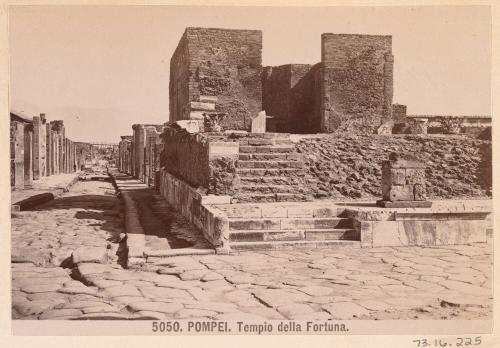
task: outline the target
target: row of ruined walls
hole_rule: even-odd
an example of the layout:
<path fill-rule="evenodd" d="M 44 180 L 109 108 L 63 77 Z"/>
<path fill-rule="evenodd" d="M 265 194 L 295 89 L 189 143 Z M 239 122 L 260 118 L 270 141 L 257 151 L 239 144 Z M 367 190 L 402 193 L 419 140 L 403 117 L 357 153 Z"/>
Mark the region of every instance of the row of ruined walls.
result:
<path fill-rule="evenodd" d="M 65 135 L 65 128 L 63 122 L 59 120 L 55 121 L 47 122 L 44 114 L 28 119 L 11 113 L 10 131 L 11 177 L 11 188 L 16 189 L 22 189 L 32 184 L 34 180 L 38 180 L 42 177 L 64 173 L 71 173 L 77 171 L 84 162 L 85 153 L 81 143 L 75 142 L 69 139 Z"/>

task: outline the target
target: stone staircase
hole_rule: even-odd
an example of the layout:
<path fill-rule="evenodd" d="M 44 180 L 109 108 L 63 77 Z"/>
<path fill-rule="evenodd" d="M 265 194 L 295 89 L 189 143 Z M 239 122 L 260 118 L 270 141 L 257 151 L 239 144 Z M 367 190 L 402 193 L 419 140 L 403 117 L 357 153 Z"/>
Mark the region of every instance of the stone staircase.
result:
<path fill-rule="evenodd" d="M 338 216 L 336 209 L 322 209 L 320 214 L 312 214 L 313 208 L 307 207 L 308 203 L 300 203 L 300 206 L 290 207 L 277 207 L 266 204 L 233 206 L 235 205 L 218 206 L 229 218 L 229 244 L 232 250 L 251 250 L 295 248 L 300 246 L 313 248 L 322 247 L 360 247 L 360 236 L 353 228 L 351 219 Z"/>
<path fill-rule="evenodd" d="M 239 203 L 250 202 L 308 201 L 312 199 L 305 184 L 304 176 L 305 176 L 304 164 L 289 138 L 289 134 L 267 133 L 260 135 L 256 135 L 252 137 L 239 139 L 240 145 L 239 159 L 236 163 L 236 173 L 239 178 L 239 184 L 234 200 Z"/>

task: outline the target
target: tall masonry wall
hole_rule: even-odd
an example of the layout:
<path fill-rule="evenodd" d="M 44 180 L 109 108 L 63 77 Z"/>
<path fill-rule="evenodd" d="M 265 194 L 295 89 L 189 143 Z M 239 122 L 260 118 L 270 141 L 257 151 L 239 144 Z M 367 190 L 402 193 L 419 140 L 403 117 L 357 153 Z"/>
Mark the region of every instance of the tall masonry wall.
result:
<path fill-rule="evenodd" d="M 319 111 L 321 101 L 320 97 L 321 75 L 320 64 L 313 65 L 305 64 L 289 64 L 275 67 L 265 67 L 263 73 L 262 79 L 263 89 L 263 108 L 268 116 L 272 116 L 275 127 L 274 131 L 281 132 L 306 133 L 315 133 L 319 131 L 320 124 L 319 119 L 320 115 Z"/>
<path fill-rule="evenodd" d="M 375 35 L 339 34 L 326 33 L 321 36 L 322 47 L 323 83 L 321 90 L 323 103 L 321 113 L 321 131 L 328 132 L 337 130 L 344 131 L 366 132 L 371 133 L 384 122 L 391 120 L 393 91 L 393 72 L 392 37 Z"/>
<path fill-rule="evenodd" d="M 191 102 L 198 102 L 201 96 L 217 96 L 217 107 L 216 111 L 226 113 L 226 117 L 222 124 L 223 128 L 227 129 L 248 130 L 252 120 L 262 108 L 262 87 L 261 83 L 262 61 L 262 32 L 258 30 L 245 30 L 202 28 L 187 28 L 184 33 L 170 61 L 170 84 L 169 88 L 170 106 L 170 122 L 190 118 Z"/>

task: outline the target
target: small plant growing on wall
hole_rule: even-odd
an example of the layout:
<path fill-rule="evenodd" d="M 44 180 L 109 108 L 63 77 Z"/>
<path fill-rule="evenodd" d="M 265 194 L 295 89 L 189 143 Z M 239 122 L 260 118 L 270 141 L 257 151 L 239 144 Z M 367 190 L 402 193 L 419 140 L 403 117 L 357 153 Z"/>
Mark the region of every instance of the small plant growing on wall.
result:
<path fill-rule="evenodd" d="M 221 124 L 227 115 L 226 113 L 205 113 L 203 114 L 204 118 L 204 128 L 205 132 L 221 132 L 222 130 L 222 126 Z"/>

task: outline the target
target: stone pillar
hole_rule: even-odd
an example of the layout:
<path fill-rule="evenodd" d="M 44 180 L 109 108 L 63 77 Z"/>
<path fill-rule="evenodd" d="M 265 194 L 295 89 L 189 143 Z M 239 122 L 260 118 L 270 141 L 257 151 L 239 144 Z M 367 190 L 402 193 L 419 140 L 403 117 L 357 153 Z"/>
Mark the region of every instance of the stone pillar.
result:
<path fill-rule="evenodd" d="M 11 119 L 10 129 L 11 171 L 11 187 L 14 189 L 24 189 L 24 126 L 22 122 L 12 121 Z"/>
<path fill-rule="evenodd" d="M 139 124 L 134 125 L 134 151 L 135 155 L 134 168 L 134 177 L 140 180 L 140 181 L 144 181 L 144 160 L 145 138 L 145 130 L 143 125 Z"/>
<path fill-rule="evenodd" d="M 53 170 L 53 134 L 50 123 L 46 124 L 46 172 L 47 176 L 52 175 L 53 175 L 54 171 Z"/>
<path fill-rule="evenodd" d="M 377 205 L 383 207 L 398 208 L 429 207 L 433 204 L 426 200 L 425 165 L 412 158 L 408 160 L 401 159 L 397 153 L 391 153 L 388 161 L 384 161 L 382 165 L 382 200 L 377 201 Z"/>
<path fill-rule="evenodd" d="M 24 127 L 24 186 L 31 185 L 33 180 L 33 158 L 32 154 L 33 144 L 33 124 L 25 124 Z"/>
<path fill-rule="evenodd" d="M 33 119 L 33 180 L 37 180 L 41 177 L 47 175 L 46 168 L 46 125 L 45 114 L 40 114 L 40 116 L 34 116 Z"/>

